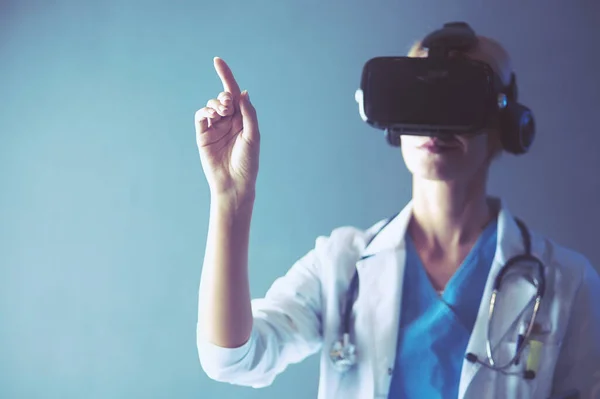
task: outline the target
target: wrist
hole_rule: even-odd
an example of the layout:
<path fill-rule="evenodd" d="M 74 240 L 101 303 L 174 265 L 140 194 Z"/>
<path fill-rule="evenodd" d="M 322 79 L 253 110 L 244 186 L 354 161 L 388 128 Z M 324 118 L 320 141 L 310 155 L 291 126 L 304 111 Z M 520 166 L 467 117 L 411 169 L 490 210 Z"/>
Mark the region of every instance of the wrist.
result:
<path fill-rule="evenodd" d="M 211 194 L 211 211 L 216 212 L 223 216 L 238 217 L 251 216 L 254 205 L 255 197 L 255 193 L 253 189 L 252 192 L 247 192 L 243 194 L 235 193 L 225 193 Z"/>

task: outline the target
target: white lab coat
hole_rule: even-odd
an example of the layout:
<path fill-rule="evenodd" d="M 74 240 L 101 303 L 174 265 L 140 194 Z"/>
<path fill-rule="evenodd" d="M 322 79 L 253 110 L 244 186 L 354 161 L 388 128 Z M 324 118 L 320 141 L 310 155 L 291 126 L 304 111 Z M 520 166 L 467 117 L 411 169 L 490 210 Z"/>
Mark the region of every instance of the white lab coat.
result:
<path fill-rule="evenodd" d="M 402 297 L 403 275 L 406 254 L 404 237 L 412 209 L 411 201 L 394 220 L 379 233 L 365 250 L 366 241 L 384 224 L 383 220 L 366 230 L 349 227 L 336 228 L 328 237 L 319 237 L 314 248 L 294 264 L 286 274 L 274 282 L 264 298 L 253 300 L 254 325 L 249 342 L 238 348 L 226 349 L 211 344 L 202 336 L 202 325 L 198 326 L 198 347 L 200 362 L 207 375 L 215 380 L 258 388 L 268 386 L 289 364 L 298 362 L 321 349 L 319 399 L 350 399 L 387 398 L 395 359 L 401 300 L 411 300 Z M 533 253 L 547 265 L 547 287 L 534 338 L 543 342 L 539 368 L 535 379 L 527 380 L 519 376 L 509 376 L 463 360 L 458 399 L 514 398 L 544 399 L 576 389 L 580 390 L 582 399 L 600 399 L 600 277 L 585 257 L 531 231 Z M 503 201 L 495 199 L 499 205 L 497 249 L 467 350 L 484 359 L 490 294 L 493 280 L 506 260 L 524 251 L 519 229 Z M 514 354 L 516 341 L 512 326 L 536 292 L 533 285 L 523 278 L 507 281 L 498 297 L 491 337 L 496 360 L 503 360 Z M 333 342 L 339 338 L 344 295 L 355 270 L 359 272 L 360 290 L 354 306 L 353 341 L 357 347 L 358 363 L 351 371 L 341 374 L 332 367 L 328 352 Z M 373 255 L 360 261 L 362 255 Z"/>

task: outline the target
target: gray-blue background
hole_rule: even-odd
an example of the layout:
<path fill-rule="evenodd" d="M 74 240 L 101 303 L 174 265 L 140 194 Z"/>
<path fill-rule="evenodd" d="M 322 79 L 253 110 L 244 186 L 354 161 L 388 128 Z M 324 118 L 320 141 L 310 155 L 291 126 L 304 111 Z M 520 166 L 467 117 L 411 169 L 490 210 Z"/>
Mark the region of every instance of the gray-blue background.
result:
<path fill-rule="evenodd" d="M 216 54 L 229 62 L 243 89 L 248 89 L 259 113 L 262 135 L 261 165 L 250 252 L 252 295 L 263 295 L 273 280 L 313 246 L 315 237 L 345 223 L 364 227 L 399 210 L 410 199 L 410 177 L 398 151 L 386 146 L 382 135 L 361 123 L 353 97 L 364 61 L 373 56 L 404 54 L 413 41 L 449 20 L 467 20 L 478 32 L 498 38 L 513 55 L 520 83 L 521 99 L 536 111 L 539 135 L 531 154 L 525 157 L 504 156 L 493 169 L 489 191 L 503 195 L 511 209 L 537 230 L 588 256 L 597 268 L 600 264 L 598 240 L 600 185 L 599 132 L 597 128 L 600 99 L 598 44 L 600 4 L 597 0 L 493 0 L 193 1 L 1 1 L 0 15 L 0 398 L 103 398 L 314 398 L 318 375 L 316 356 L 290 368 L 269 388 L 258 390 L 230 386 L 209 380 L 200 369 L 195 346 L 197 291 L 207 227 L 209 195 L 195 147 L 193 113 L 221 90 L 211 62 Z"/>

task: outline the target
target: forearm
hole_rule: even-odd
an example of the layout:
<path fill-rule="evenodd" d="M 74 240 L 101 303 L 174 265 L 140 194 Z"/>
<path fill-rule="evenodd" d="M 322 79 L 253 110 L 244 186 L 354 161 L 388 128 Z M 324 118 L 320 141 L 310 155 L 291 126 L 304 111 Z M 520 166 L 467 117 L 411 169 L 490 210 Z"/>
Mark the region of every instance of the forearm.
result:
<path fill-rule="evenodd" d="M 223 347 L 232 348 L 241 346 L 249 338 L 252 327 L 252 316 L 248 272 L 248 255 L 250 228 L 254 199 L 247 201 L 243 204 L 237 205 L 226 199 L 220 198 L 212 198 L 211 204 L 208 235 L 200 285 L 199 306 L 199 319 L 207 339 L 214 344 Z"/>

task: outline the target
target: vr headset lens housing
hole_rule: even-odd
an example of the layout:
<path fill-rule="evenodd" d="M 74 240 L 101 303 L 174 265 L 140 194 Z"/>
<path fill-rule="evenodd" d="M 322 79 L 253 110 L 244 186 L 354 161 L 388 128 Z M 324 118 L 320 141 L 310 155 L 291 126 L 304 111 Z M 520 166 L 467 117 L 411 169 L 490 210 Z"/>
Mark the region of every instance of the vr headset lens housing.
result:
<path fill-rule="evenodd" d="M 363 119 L 372 126 L 381 129 L 392 129 L 408 134 L 434 135 L 448 133 L 476 133 L 485 127 L 492 126 L 497 120 L 498 101 L 501 88 L 500 79 L 486 63 L 461 58 L 421 58 L 399 57 L 378 57 L 368 61 L 364 68 L 361 85 L 363 100 Z"/>
<path fill-rule="evenodd" d="M 514 154 L 521 154 L 528 151 L 535 136 L 535 122 L 530 109 L 517 102 L 517 87 L 514 72 L 508 86 L 503 85 L 500 78 L 488 64 L 460 56 L 450 56 L 450 54 L 464 52 L 476 45 L 478 39 L 473 30 L 464 22 L 446 23 L 443 28 L 428 35 L 423 42 L 423 46 L 428 49 L 428 57 L 377 57 L 370 60 L 364 65 L 359 90 L 355 93 L 361 118 L 371 126 L 383 130 L 390 145 L 399 147 L 401 135 L 445 136 L 457 134 L 475 134 L 483 132 L 488 128 L 499 128 L 504 149 Z"/>

